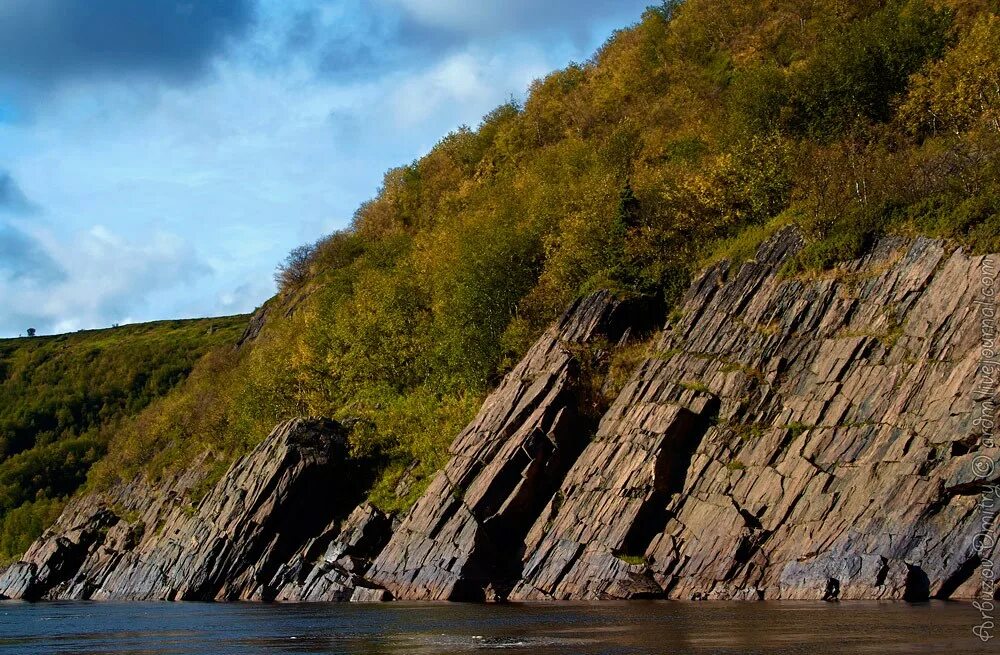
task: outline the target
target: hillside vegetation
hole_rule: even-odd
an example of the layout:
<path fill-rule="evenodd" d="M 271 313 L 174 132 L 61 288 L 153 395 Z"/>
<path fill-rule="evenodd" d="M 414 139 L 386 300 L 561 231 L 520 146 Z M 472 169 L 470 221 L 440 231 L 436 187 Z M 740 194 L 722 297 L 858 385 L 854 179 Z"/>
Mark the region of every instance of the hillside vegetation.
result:
<path fill-rule="evenodd" d="M 48 337 L 0 339 L 0 562 L 19 554 L 59 512 L 66 498 L 83 483 L 92 464 L 103 456 L 111 433 L 128 418 L 136 415 L 154 399 L 164 395 L 187 376 L 199 358 L 215 346 L 234 343 L 245 325 L 245 317 L 148 323 Z"/>
<path fill-rule="evenodd" d="M 350 228 L 294 252 L 280 272 L 281 292 L 270 302 L 266 326 L 252 348 L 216 351 L 200 362 L 185 383 L 121 427 L 89 481 L 96 488 L 144 471 L 154 477 L 210 452 L 206 486 L 282 418 L 306 414 L 358 419 L 352 434 L 354 454 L 380 467 L 370 499 L 388 511 L 407 507 L 447 457 L 447 445 L 473 414 L 485 393 L 572 298 L 597 288 L 661 297 L 668 306 L 702 265 L 720 257 L 749 257 L 755 245 L 782 225 L 797 224 L 810 242 L 785 275 L 813 275 L 859 253 L 880 233 L 930 234 L 979 250 L 1000 250 L 1000 21 L 997 3 L 989 0 L 748 0 L 691 0 L 652 7 L 635 26 L 615 33 L 589 62 L 569 66 L 534 83 L 524 103 L 499 106 L 474 129 L 457 129 L 416 162 L 388 172 L 376 197 L 359 208 Z"/>

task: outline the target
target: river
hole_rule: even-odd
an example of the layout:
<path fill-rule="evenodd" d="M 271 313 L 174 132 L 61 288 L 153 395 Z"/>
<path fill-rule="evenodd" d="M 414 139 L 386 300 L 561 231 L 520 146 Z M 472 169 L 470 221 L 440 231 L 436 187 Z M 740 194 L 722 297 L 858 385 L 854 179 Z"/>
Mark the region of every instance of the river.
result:
<path fill-rule="evenodd" d="M 969 603 L 823 602 L 657 602 L 501 605 L 395 603 L 372 605 L 342 604 L 281 605 L 177 603 L 29 603 L 0 602 L 0 654 L 92 654 L 253 655 L 266 653 L 439 654 L 499 651 L 537 655 L 560 654 L 784 654 L 823 655 L 875 653 L 942 653 L 960 655 L 967 653 L 1000 652 L 1000 641 L 983 644 L 971 632 L 980 615 Z"/>

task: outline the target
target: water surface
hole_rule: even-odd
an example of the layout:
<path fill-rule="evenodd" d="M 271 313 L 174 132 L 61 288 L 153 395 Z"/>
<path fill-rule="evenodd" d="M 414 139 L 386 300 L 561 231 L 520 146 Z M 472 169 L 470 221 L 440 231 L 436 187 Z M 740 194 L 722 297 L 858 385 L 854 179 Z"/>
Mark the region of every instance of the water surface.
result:
<path fill-rule="evenodd" d="M 580 604 L 522 604 L 500 605 L 391 603 L 374 605 L 328 604 L 290 605 L 170 603 L 26 603 L 0 602 L 0 654 L 117 654 L 252 655 L 268 653 L 404 654 L 411 655 L 494 652 L 549 654 L 793 654 L 809 655 L 946 653 L 952 655 L 1000 651 L 1000 643 L 982 644 L 970 632 L 980 614 L 969 604 L 935 602 L 920 604 L 888 602 L 798 603 L 643 602 Z"/>

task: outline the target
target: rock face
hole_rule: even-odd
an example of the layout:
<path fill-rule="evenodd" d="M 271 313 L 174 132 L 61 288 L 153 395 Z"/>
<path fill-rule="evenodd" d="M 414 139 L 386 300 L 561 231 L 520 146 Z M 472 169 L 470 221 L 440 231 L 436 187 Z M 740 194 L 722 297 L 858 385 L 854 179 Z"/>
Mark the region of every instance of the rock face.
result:
<path fill-rule="evenodd" d="M 592 427 L 581 404 L 585 372 L 581 370 L 581 351 L 597 342 L 613 342 L 623 337 L 631 323 L 645 315 L 640 307 L 621 304 L 608 293 L 598 293 L 575 303 L 535 345 L 486 401 L 476 418 L 456 439 L 450 448 L 451 460 L 404 519 L 368 572 L 368 578 L 385 588 L 397 598 L 424 600 L 481 600 L 514 584 L 520 573 L 520 550 L 527 530 L 585 444 Z"/>
<path fill-rule="evenodd" d="M 263 587 L 306 540 L 320 533 L 333 517 L 315 510 L 332 505 L 340 489 L 338 471 L 347 456 L 343 427 L 325 419 L 298 419 L 281 424 L 252 453 L 236 462 L 195 509 L 178 504 L 193 481 L 182 475 L 161 489 L 151 489 L 139 481 L 113 492 L 111 499 L 101 495 L 86 496 L 69 506 L 55 526 L 29 549 L 22 562 L 9 569 L 0 580 L 0 594 L 6 597 L 33 599 L 45 598 L 163 600 L 245 599 L 267 595 Z M 315 502 L 328 496 L 328 502 Z"/>
<path fill-rule="evenodd" d="M 391 520 L 377 509 L 366 503 L 357 507 L 340 528 L 333 523 L 318 537 L 308 541 L 289 563 L 283 565 L 263 591 L 261 598 L 268 600 L 304 602 L 315 601 L 370 601 L 391 600 L 390 594 L 361 576 L 389 539 L 391 532 Z"/>
<path fill-rule="evenodd" d="M 723 265 L 708 271 L 687 294 L 680 322 L 664 333 L 602 420 L 596 434 L 526 538 L 523 577 L 511 595 L 513 599 L 626 598 L 651 595 L 678 598 L 918 598 L 972 595 L 978 582 L 971 577 L 983 553 L 975 553 L 974 537 L 983 529 L 977 499 L 996 478 L 976 479 L 970 465 L 976 455 L 998 459 L 999 452 L 981 447 L 972 427 L 972 400 L 979 354 L 975 299 L 984 260 L 946 251 L 939 242 L 884 240 L 873 253 L 833 274 L 805 280 L 780 278 L 781 264 L 801 245 L 795 232 L 785 232 L 762 248 L 753 262 L 734 268 Z"/>
<path fill-rule="evenodd" d="M 1000 466 L 983 473 L 982 462 L 1000 460 L 972 419 L 982 352 L 981 278 L 995 276 L 984 260 L 929 240 L 882 239 L 868 255 L 826 274 L 792 277 L 782 275 L 783 266 L 803 245 L 796 231 L 783 231 L 762 246 L 750 263 L 716 265 L 696 280 L 666 326 L 663 312 L 598 293 L 576 302 L 535 344 L 450 447 L 451 460 L 405 517 L 388 517 L 366 503 L 347 513 L 359 495 L 347 485 L 344 427 L 330 421 L 305 418 L 283 424 L 251 454 L 236 463 L 195 508 L 180 506 L 195 480 L 184 475 L 153 488 L 137 481 L 108 495 L 74 500 L 54 527 L 0 577 L 0 595 L 16 598 L 228 599 L 300 601 L 609 599 L 613 598 L 814 599 L 970 597 L 978 593 L 978 566 L 998 555 L 995 542 L 978 538 L 996 519 L 981 499 L 1000 483 Z M 658 318 L 661 330 L 646 342 L 646 355 L 614 398 L 602 399 L 601 379 L 612 353 L 636 348 Z"/>

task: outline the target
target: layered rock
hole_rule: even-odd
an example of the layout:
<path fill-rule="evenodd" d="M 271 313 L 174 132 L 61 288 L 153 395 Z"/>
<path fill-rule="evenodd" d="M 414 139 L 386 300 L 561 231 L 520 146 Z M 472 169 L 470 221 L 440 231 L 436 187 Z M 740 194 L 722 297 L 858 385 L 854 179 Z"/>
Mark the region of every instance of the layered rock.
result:
<path fill-rule="evenodd" d="M 458 436 L 450 447 L 451 459 L 402 522 L 366 576 L 402 600 L 479 600 L 502 593 L 518 579 L 523 536 L 587 441 L 592 427 L 586 411 L 583 364 L 595 353 L 584 352 L 589 344 L 616 342 L 634 325 L 641 325 L 648 313 L 636 305 L 622 304 L 607 293 L 599 293 L 578 301 L 543 335 L 489 397 L 472 423 Z"/>
<path fill-rule="evenodd" d="M 364 503 L 355 509 L 341 526 L 334 522 L 317 537 L 307 541 L 296 555 L 279 569 L 272 580 L 261 589 L 260 599 L 287 602 L 340 601 L 374 601 L 391 600 L 391 594 L 365 579 L 362 575 L 376 555 L 381 551 L 390 537 L 392 526 L 390 518 L 368 503 Z"/>
<path fill-rule="evenodd" d="M 696 282 L 683 302 L 683 319 L 664 333 L 601 421 L 596 437 L 583 452 L 526 538 L 523 577 L 510 596 L 516 599 L 584 599 L 659 596 L 677 598 L 918 598 L 974 595 L 977 582 L 972 575 L 981 558 L 994 556 L 974 548 L 985 518 L 977 501 L 997 476 L 976 477 L 971 465 L 977 455 L 997 460 L 1000 452 L 983 447 L 972 426 L 973 392 L 980 351 L 976 301 L 984 260 L 921 238 L 912 244 L 885 239 L 871 255 L 826 275 L 787 279 L 778 274 L 784 261 L 801 246 L 797 233 L 787 232 L 762 247 L 753 263 L 715 266 Z"/>
<path fill-rule="evenodd" d="M 185 474 L 156 489 L 140 479 L 111 493 L 86 495 L 69 506 L 54 527 L 28 550 L 23 559 L 0 578 L 0 596 L 18 598 L 174 600 L 247 599 L 265 595 L 263 588 L 304 542 L 318 534 L 335 518 L 332 514 L 344 489 L 342 470 L 348 455 L 344 430 L 338 423 L 323 419 L 297 419 L 279 425 L 253 452 L 237 461 L 195 508 L 182 502 L 197 478 Z"/>
<path fill-rule="evenodd" d="M 999 467 L 984 472 L 982 463 L 1000 460 L 972 419 L 982 350 L 979 306 L 982 278 L 996 276 L 985 261 L 931 240 L 882 239 L 868 255 L 828 273 L 787 277 L 781 271 L 803 243 L 796 231 L 784 231 L 763 245 L 750 263 L 714 265 L 697 280 L 608 408 L 599 381 L 613 351 L 644 336 L 663 313 L 601 293 L 579 300 L 539 339 L 450 446 L 451 460 L 405 517 L 391 517 L 364 503 L 348 514 L 364 486 L 347 459 L 344 425 L 305 418 L 280 425 L 254 452 L 237 462 L 195 508 L 185 504 L 199 478 L 190 472 L 155 486 L 139 480 L 108 493 L 79 497 L 25 557 L 0 576 L 0 595 L 17 598 L 229 599 L 297 601 L 667 598 L 810 599 L 969 597 L 978 593 L 977 569 L 985 558 L 997 558 L 995 541 L 980 539 L 993 525 L 997 506 L 979 502 L 1000 483 Z"/>

